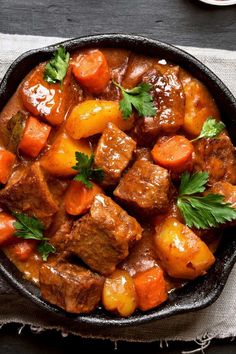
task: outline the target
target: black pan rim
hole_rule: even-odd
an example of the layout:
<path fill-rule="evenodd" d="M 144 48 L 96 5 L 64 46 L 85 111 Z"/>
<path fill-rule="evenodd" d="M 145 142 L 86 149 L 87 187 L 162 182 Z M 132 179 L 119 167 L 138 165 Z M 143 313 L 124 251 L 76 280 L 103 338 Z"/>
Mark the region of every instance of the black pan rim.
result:
<path fill-rule="evenodd" d="M 18 70 L 20 66 L 25 63 L 33 67 L 38 63 L 42 61 L 47 60 L 59 45 L 64 45 L 70 52 L 78 48 L 95 46 L 106 47 L 126 47 L 140 52 L 140 49 L 144 50 L 146 54 L 151 54 L 158 51 L 162 53 L 164 58 L 174 62 L 191 72 L 201 81 L 206 84 L 209 89 L 218 102 L 217 98 L 221 98 L 224 102 L 220 108 L 224 113 L 230 117 L 236 117 L 236 101 L 232 93 L 216 75 L 196 58 L 184 51 L 170 44 L 140 36 L 114 33 L 116 34 L 102 34 L 75 38 L 41 48 L 25 52 L 14 61 L 7 71 L 0 85 L 0 110 L 4 107 L 19 83 L 25 75 L 24 70 L 19 74 Z M 210 275 L 199 278 L 194 281 L 196 286 L 206 286 L 205 294 L 197 301 L 177 304 L 173 301 L 155 309 L 144 313 L 137 311 L 129 318 L 121 318 L 107 314 L 105 311 L 101 310 L 98 313 L 86 315 L 72 315 L 48 303 L 41 299 L 37 288 L 29 282 L 22 278 L 19 272 L 1 251 L 0 257 L 0 271 L 12 285 L 42 308 L 57 315 L 62 319 L 65 318 L 74 323 L 82 324 L 86 324 L 97 327 L 104 327 L 111 326 L 116 327 L 140 325 L 151 321 L 163 319 L 174 315 L 198 310 L 206 307 L 213 303 L 220 295 L 224 287 L 231 270 L 236 260 L 236 243 L 233 239 L 229 237 L 226 242 L 228 246 L 223 247 L 222 256 L 209 273 L 220 270 L 220 276 L 217 283 L 213 284 L 207 289 L 207 282 Z M 16 81 L 14 85 L 9 89 L 10 83 Z M 227 126 L 230 131 L 231 118 Z M 180 293 L 184 290 L 180 289 Z"/>

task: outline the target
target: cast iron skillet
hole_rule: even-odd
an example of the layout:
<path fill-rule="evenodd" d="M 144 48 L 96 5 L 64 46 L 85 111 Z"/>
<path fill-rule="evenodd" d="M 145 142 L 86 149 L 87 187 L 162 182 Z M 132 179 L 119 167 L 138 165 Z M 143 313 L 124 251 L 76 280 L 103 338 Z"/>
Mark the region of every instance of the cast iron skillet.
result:
<path fill-rule="evenodd" d="M 0 254 L 0 271 L 15 287 L 41 307 L 60 316 L 63 319 L 70 319 L 75 324 L 80 324 L 103 327 L 108 326 L 128 326 L 142 324 L 152 320 L 168 317 L 175 314 L 187 312 L 203 308 L 213 303 L 219 296 L 226 282 L 230 272 L 236 260 L 236 238 L 234 235 L 235 228 L 231 228 L 224 231 L 223 239 L 217 252 L 217 261 L 207 274 L 207 275 L 192 281 L 182 288 L 175 291 L 171 294 L 168 301 L 160 307 L 144 313 L 137 311 L 129 318 L 120 318 L 113 315 L 100 308 L 90 315 L 75 315 L 69 314 L 62 310 L 47 303 L 40 297 L 40 293 L 37 287 L 22 278 L 21 274 L 2 252 Z M 62 43 L 68 51 L 73 51 L 80 48 L 89 47 L 116 47 L 127 48 L 145 55 L 150 55 L 166 59 L 180 65 L 192 74 L 207 86 L 215 99 L 221 111 L 222 118 L 226 125 L 234 145 L 236 145 L 236 101 L 232 94 L 218 78 L 198 60 L 185 52 L 173 46 L 159 41 L 153 40 L 138 36 L 118 34 L 106 34 L 100 35 L 84 37 L 68 40 Z M 48 60 L 59 44 L 55 44 L 47 47 L 26 52 L 15 60 L 8 70 L 0 85 L 0 112 L 4 106 L 16 90 L 18 85 L 28 72 L 40 62 Z"/>

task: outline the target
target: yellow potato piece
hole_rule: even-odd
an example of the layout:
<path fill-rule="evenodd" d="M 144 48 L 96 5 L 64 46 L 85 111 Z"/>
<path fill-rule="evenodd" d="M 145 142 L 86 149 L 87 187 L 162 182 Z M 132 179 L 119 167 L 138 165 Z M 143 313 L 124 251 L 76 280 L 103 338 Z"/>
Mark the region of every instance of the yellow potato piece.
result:
<path fill-rule="evenodd" d="M 116 312 L 121 316 L 126 317 L 130 316 L 135 310 L 137 305 L 136 294 L 133 278 L 125 271 L 121 270 L 116 270 L 110 277 L 106 278 L 103 290 L 102 299 L 103 304 L 105 308 L 109 311 Z"/>
<path fill-rule="evenodd" d="M 67 134 L 63 133 L 58 135 L 54 142 L 47 153 L 42 157 L 40 161 L 40 165 L 48 172 L 53 175 L 58 176 L 64 177 L 76 175 L 76 170 L 72 169 L 72 166 L 75 166 L 76 163 L 75 152 L 79 151 L 84 153 L 90 156 L 92 152 L 89 144 L 86 140 L 76 141 L 72 140 Z"/>
<path fill-rule="evenodd" d="M 161 263 L 166 272 L 172 277 L 186 279 L 193 279 L 206 273 L 215 260 L 214 256 L 205 243 L 191 230 L 187 226 L 182 224 L 175 218 L 168 218 L 156 227 L 155 244 L 157 254 L 161 261 Z"/>
<path fill-rule="evenodd" d="M 122 130 L 127 130 L 131 128 L 134 120 L 132 116 L 127 120 L 123 120 L 121 111 L 119 109 L 119 103 L 114 101 L 96 100 L 87 100 L 75 106 L 67 120 L 66 125 L 66 130 L 69 135 L 74 139 L 79 139 L 88 137 L 103 132 L 109 122 L 113 122 L 118 127 Z"/>
<path fill-rule="evenodd" d="M 184 82 L 183 85 L 186 99 L 185 104 L 185 110 L 184 123 L 183 127 L 186 132 L 192 136 L 195 137 L 199 135 L 201 131 L 203 125 L 206 120 L 210 116 L 218 120 L 220 119 L 220 115 L 217 107 L 214 100 L 205 86 L 196 79 L 189 79 Z"/>

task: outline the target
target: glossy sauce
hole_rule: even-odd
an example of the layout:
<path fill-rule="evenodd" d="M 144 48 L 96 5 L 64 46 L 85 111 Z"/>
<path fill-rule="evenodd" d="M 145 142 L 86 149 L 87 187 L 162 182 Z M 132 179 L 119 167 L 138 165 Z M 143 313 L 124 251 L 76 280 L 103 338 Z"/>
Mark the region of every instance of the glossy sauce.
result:
<path fill-rule="evenodd" d="M 39 273 L 40 267 L 43 262 L 41 258 L 38 254 L 35 253 L 31 255 L 27 261 L 20 261 L 15 257 L 15 253 L 12 251 L 10 245 L 9 247 L 5 247 L 3 250 L 6 255 L 15 265 L 23 275 L 25 279 L 31 281 L 37 285 L 38 287 L 39 283 Z"/>

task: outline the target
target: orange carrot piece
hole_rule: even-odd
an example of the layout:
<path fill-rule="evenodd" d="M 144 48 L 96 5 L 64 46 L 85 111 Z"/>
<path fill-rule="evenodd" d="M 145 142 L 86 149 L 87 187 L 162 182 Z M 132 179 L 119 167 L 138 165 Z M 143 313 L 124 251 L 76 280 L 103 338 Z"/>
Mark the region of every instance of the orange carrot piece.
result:
<path fill-rule="evenodd" d="M 39 120 L 31 116 L 27 119 L 25 130 L 24 128 L 23 136 L 19 144 L 19 150 L 25 154 L 33 158 L 37 157 L 40 152 L 46 144 L 49 135 L 51 130 L 51 128 L 49 125 L 39 121 Z"/>
<path fill-rule="evenodd" d="M 17 240 L 15 236 L 14 235 L 15 231 L 14 222 L 16 221 L 15 218 L 3 212 L 1 212 L 0 215 L 0 246 L 8 244 L 15 240 Z"/>
<path fill-rule="evenodd" d="M 152 155 L 155 162 L 161 166 L 171 170 L 174 172 L 182 172 L 188 168 L 192 161 L 193 146 L 191 142 L 185 137 L 176 135 L 169 138 L 169 139 L 157 142 L 154 147 L 152 151 Z"/>
<path fill-rule="evenodd" d="M 18 261 L 27 261 L 28 259 L 36 249 L 38 242 L 35 240 L 22 240 L 12 246 L 10 246 L 11 250 Z"/>
<path fill-rule="evenodd" d="M 96 195 L 97 194 L 102 192 L 102 189 L 97 185 L 93 183 L 93 187 L 89 189 L 85 187 L 83 183 L 73 180 L 68 188 L 65 195 L 65 208 L 67 213 L 71 215 L 79 215 L 83 214 L 88 211 L 91 206 L 93 200 Z"/>
<path fill-rule="evenodd" d="M 151 309 L 159 305 L 165 301 L 168 297 L 167 290 L 167 285 L 163 273 L 162 269 L 158 267 L 154 267 L 150 269 L 143 272 L 138 273 L 134 278 L 134 282 L 138 301 L 138 308 L 144 311 Z"/>
<path fill-rule="evenodd" d="M 8 180 L 10 176 L 15 160 L 15 155 L 9 151 L 4 149 L 1 149 L 0 152 L 0 183 L 4 184 L 7 183 Z"/>
<path fill-rule="evenodd" d="M 109 67 L 108 66 L 107 61 L 103 53 L 99 50 L 89 50 L 88 52 L 81 54 L 77 57 L 73 66 L 73 73 L 78 81 L 86 88 L 92 93 L 98 94 L 102 92 L 107 86 L 110 79 Z"/>

